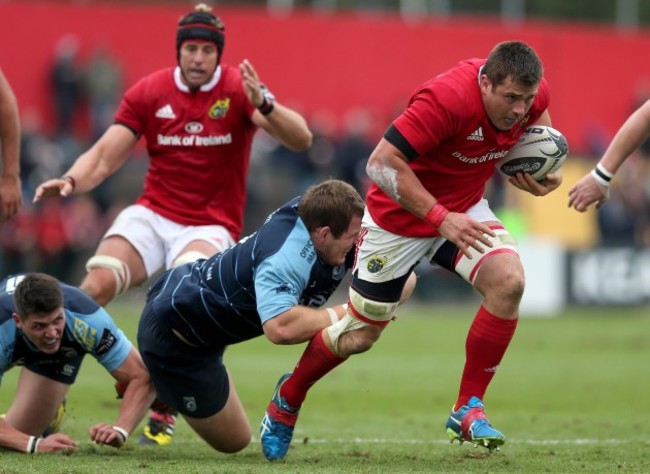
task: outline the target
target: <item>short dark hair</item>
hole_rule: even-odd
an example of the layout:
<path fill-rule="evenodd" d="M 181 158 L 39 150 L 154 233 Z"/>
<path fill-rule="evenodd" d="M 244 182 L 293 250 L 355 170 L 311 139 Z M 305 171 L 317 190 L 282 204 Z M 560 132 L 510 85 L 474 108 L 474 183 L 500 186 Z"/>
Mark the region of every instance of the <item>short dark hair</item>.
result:
<path fill-rule="evenodd" d="M 502 84 L 509 76 L 515 84 L 516 83 L 526 86 L 534 86 L 541 82 L 543 74 L 543 67 L 541 62 L 535 51 L 528 45 L 521 41 L 507 41 L 497 44 L 491 51 L 483 68 L 482 74 L 485 74 L 494 86 Z"/>
<path fill-rule="evenodd" d="M 58 308 L 63 306 L 63 297 L 60 285 L 57 279 L 49 275 L 41 273 L 31 273 L 26 275 L 15 288 L 13 296 L 16 314 L 17 313 L 23 320 L 34 314 L 44 314 L 49 313 Z"/>
<path fill-rule="evenodd" d="M 311 186 L 303 195 L 298 205 L 298 213 L 309 231 L 313 233 L 317 228 L 328 226 L 335 238 L 340 237 L 349 227 L 351 221 L 354 216 L 363 216 L 364 206 L 364 201 L 354 187 L 341 180 L 330 179 L 319 184 Z"/>

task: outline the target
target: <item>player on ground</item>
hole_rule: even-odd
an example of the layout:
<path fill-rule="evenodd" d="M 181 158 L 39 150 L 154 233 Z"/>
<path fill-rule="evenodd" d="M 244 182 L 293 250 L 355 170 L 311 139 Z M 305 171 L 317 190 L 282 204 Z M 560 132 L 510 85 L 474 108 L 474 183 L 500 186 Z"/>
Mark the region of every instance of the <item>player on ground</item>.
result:
<path fill-rule="evenodd" d="M 282 459 L 288 450 L 298 413 L 310 387 L 349 356 L 369 349 L 392 318 L 408 276 L 419 261 L 425 259 L 461 276 L 484 297 L 469 331 L 466 343 L 466 360 L 458 395 L 445 428 L 451 439 L 472 441 L 492 449 L 504 443 L 506 438 L 486 421 L 482 399 L 515 331 L 520 300 L 524 289 L 524 275 L 514 239 L 493 214 L 483 196 L 486 182 L 493 175 L 497 161 L 515 144 L 527 126 L 536 123 L 550 126 L 548 85 L 542 77 L 542 65 L 534 50 L 520 41 L 509 41 L 497 45 L 486 60 L 475 59 L 464 61 L 424 84 L 412 97 L 406 109 L 391 125 L 369 158 L 367 171 L 373 183 L 368 193 L 346 316 L 338 323 L 316 335 L 311 341 L 293 372 L 280 379 L 261 425 L 261 440 L 264 453 L 268 460 Z M 552 173 L 539 183 L 527 174 L 510 178 L 511 184 L 538 197 L 559 187 L 561 176 Z"/>
<path fill-rule="evenodd" d="M 179 410 L 191 427 L 213 448 L 222 452 L 236 452 L 247 446 L 251 439 L 250 425 L 238 396 L 232 379 L 223 362 L 223 354 L 227 346 L 264 335 L 274 344 L 297 344 L 308 340 L 345 313 L 342 305 L 321 309 L 338 286 L 352 264 L 355 244 L 359 234 L 364 205 L 362 198 L 349 184 L 335 179 L 310 187 L 301 198 L 296 198 L 274 212 L 259 230 L 236 245 L 213 257 L 177 267 L 166 272 L 151 287 L 138 329 L 138 345 L 155 384 L 159 399 Z"/>
<path fill-rule="evenodd" d="M 34 202 L 46 196 L 64 196 L 91 190 L 113 173 L 125 162 L 141 135 L 145 138 L 150 158 L 150 165 L 144 184 L 144 192 L 133 205 L 122 211 L 105 235 L 96 252 L 86 265 L 88 272 L 80 286 L 103 306 L 132 286 L 140 284 L 162 267 L 168 268 L 212 255 L 230 246 L 239 238 L 243 223 L 246 185 L 251 145 L 256 130 L 261 127 L 291 150 L 303 150 L 311 145 L 312 136 L 303 117 L 278 103 L 263 85 L 250 62 L 245 59 L 238 68 L 221 62 L 225 43 L 224 23 L 201 4 L 179 21 L 176 41 L 178 66 L 153 73 L 140 81 L 127 92 L 118 110 L 115 122 L 89 151 L 81 155 L 64 176 L 41 184 L 35 192 Z M 144 434 L 152 441 L 162 445 L 170 442 L 174 420 L 170 414 L 154 414 Z"/>
<path fill-rule="evenodd" d="M 13 275 L 0 282 L 0 380 L 4 373 L 15 365 L 23 366 L 14 399 L 6 415 L 0 419 L 0 446 L 27 453 L 52 452 L 77 449 L 75 442 L 65 434 L 56 433 L 62 417 L 65 397 L 76 378 L 84 355 L 91 354 L 121 384 L 127 388 L 115 423 L 98 423 L 90 428 L 90 438 L 94 443 L 122 447 L 145 414 L 156 396 L 147 371 L 139 354 L 103 308 L 77 288 L 61 283 L 53 277 L 40 273 L 24 275 Z"/>
<path fill-rule="evenodd" d="M 0 224 L 15 215 L 22 205 L 22 192 L 21 188 L 19 154 L 20 156 L 20 121 L 16 98 L 9 83 L 0 69 L 0 163 L 1 167 L 0 174 Z"/>
<path fill-rule="evenodd" d="M 624 162 L 650 135 L 650 99 L 633 112 L 618 131 L 599 162 L 593 170 L 585 176 L 569 190 L 569 207 L 573 207 L 580 212 L 585 212 L 594 203 L 597 210 L 609 200 L 609 189 L 610 183 L 617 171 Z"/>

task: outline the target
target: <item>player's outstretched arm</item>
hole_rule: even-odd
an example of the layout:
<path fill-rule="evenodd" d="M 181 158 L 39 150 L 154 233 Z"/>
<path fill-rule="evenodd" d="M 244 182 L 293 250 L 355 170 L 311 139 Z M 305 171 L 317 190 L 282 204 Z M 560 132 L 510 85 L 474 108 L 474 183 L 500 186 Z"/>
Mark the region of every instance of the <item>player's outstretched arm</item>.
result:
<path fill-rule="evenodd" d="M 580 212 L 585 212 L 593 203 L 598 208 L 604 204 L 609 198 L 609 184 L 622 164 L 650 135 L 650 100 L 648 100 L 631 115 L 621 127 L 608 147 L 605 153 L 595 168 L 585 176 L 569 190 L 569 207 L 573 207 Z"/>
<path fill-rule="evenodd" d="M 250 62 L 246 58 L 239 66 L 242 77 L 242 83 L 248 99 L 257 110 L 253 114 L 252 119 L 255 124 L 263 129 L 286 147 L 294 151 L 304 151 L 312 145 L 312 134 L 304 117 L 295 111 L 273 100 L 265 98 L 258 75 Z"/>
<path fill-rule="evenodd" d="M 74 192 L 81 193 L 92 190 L 123 165 L 137 142 L 137 138 L 131 130 L 122 125 L 116 124 L 110 126 L 101 138 L 87 151 L 80 156 L 69 170 L 62 177 L 48 180 L 38 186 L 32 202 L 37 202 L 45 197 L 68 196 Z"/>
<path fill-rule="evenodd" d="M 135 348 L 131 348 L 130 353 L 122 364 L 110 374 L 118 381 L 126 386 L 118 417 L 114 424 L 100 423 L 93 426 L 89 429 L 91 440 L 96 443 L 108 445 L 119 448 L 125 444 L 129 436 L 140 422 L 155 399 L 155 391 L 147 370 L 139 354 Z"/>
<path fill-rule="evenodd" d="M 0 141 L 1 151 L 0 156 L 1 160 L 0 173 L 0 223 L 8 219 L 17 213 L 22 204 L 22 196 L 19 159 L 20 151 L 20 125 L 17 101 L 8 81 L 0 69 Z"/>
<path fill-rule="evenodd" d="M 37 453 L 44 453 L 76 450 L 76 445 L 74 441 L 66 435 L 61 433 L 56 433 L 45 438 L 40 438 L 26 434 L 14 428 L 2 418 L 0 418 L 0 446 L 9 449 L 30 454 Z"/>
<path fill-rule="evenodd" d="M 343 305 L 339 305 L 329 308 L 323 308 L 317 309 L 301 305 L 297 305 L 265 322 L 263 326 L 264 333 L 269 340 L 275 344 L 286 345 L 302 343 L 309 340 L 316 334 L 325 328 L 337 321 L 347 313 Z"/>

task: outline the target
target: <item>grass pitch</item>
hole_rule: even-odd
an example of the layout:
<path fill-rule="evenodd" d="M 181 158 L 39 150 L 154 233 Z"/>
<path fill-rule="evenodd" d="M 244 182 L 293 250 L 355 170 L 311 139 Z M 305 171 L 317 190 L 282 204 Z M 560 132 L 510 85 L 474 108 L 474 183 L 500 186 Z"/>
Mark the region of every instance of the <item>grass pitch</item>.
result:
<path fill-rule="evenodd" d="M 443 427 L 456 394 L 464 357 L 464 341 L 475 307 L 406 306 L 370 352 L 352 358 L 316 385 L 304 405 L 289 454 L 284 462 L 269 463 L 263 457 L 257 435 L 249 447 L 236 455 L 218 454 L 201 441 L 181 419 L 178 424 L 174 443 L 167 447 L 139 447 L 134 436 L 124 450 L 92 445 L 86 432 L 93 423 L 114 421 L 118 406 L 111 377 L 91 358 L 87 358 L 68 396 L 68 411 L 61 430 L 76 438 L 80 450 L 75 454 L 31 455 L 0 451 L 0 473 L 281 473 L 513 472 L 650 472 L 650 415 L 647 408 L 650 397 L 650 309 L 574 309 L 557 318 L 522 318 L 515 338 L 485 398 L 486 411 L 492 423 L 509 437 L 501 451 L 490 454 L 484 449 L 449 444 Z M 251 422 L 255 433 L 279 375 L 292 369 L 304 346 L 275 346 L 263 337 L 228 349 L 225 358 Z M 134 342 L 137 322 L 138 306 L 117 302 L 108 309 Z M 19 369 L 6 373 L 0 391 L 0 411 L 7 409 L 13 395 Z"/>

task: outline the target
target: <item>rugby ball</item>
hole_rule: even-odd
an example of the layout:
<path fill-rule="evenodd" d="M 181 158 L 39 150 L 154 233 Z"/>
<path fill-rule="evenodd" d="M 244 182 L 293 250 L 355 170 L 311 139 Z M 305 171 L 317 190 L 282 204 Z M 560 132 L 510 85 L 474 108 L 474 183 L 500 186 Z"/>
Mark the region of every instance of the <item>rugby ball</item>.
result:
<path fill-rule="evenodd" d="M 557 130 L 548 126 L 534 125 L 527 128 L 514 147 L 497 164 L 497 170 L 506 177 L 514 176 L 518 173 L 529 173 L 536 181 L 541 181 L 548 173 L 553 172 L 560 168 L 566 159 L 568 152 L 568 144 L 563 134 Z"/>

